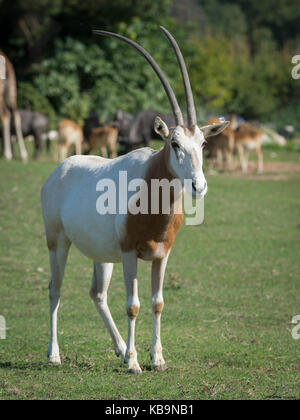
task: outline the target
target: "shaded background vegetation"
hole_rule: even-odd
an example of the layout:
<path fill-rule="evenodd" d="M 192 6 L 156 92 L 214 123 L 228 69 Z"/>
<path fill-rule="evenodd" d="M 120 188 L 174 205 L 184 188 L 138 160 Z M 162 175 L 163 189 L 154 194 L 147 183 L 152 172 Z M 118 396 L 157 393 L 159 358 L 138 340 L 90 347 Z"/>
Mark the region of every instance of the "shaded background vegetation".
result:
<path fill-rule="evenodd" d="M 167 75 L 179 98 L 183 103 L 183 91 L 175 57 L 159 28 L 160 23 L 166 26 L 175 36 L 182 48 L 187 62 L 200 119 L 204 119 L 209 113 L 224 113 L 235 112 L 247 118 L 273 122 L 278 126 L 289 123 L 296 124 L 300 116 L 300 82 L 292 79 L 291 74 L 292 66 L 290 58 L 300 52 L 300 10 L 298 0 L 184 0 L 14 0 L 0 0 L 0 48 L 8 54 L 15 66 L 19 84 L 19 105 L 42 111 L 50 117 L 53 127 L 58 118 L 66 116 L 81 122 L 93 109 L 105 120 L 110 118 L 118 108 L 134 113 L 141 109 L 151 108 L 159 111 L 170 112 L 167 99 L 154 73 L 145 60 L 129 47 L 117 41 L 92 35 L 92 29 L 104 29 L 119 32 L 137 41 L 152 53 Z"/>

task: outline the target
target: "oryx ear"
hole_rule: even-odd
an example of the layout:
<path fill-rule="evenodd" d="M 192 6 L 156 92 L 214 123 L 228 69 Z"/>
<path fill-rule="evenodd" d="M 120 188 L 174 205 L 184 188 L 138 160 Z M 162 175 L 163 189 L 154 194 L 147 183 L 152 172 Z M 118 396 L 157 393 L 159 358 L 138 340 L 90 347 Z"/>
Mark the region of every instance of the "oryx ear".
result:
<path fill-rule="evenodd" d="M 213 124 L 201 127 L 200 128 L 205 138 L 217 135 L 221 133 L 230 123 L 229 121 L 224 121 L 222 122 Z"/>
<path fill-rule="evenodd" d="M 169 134 L 169 130 L 166 124 L 161 118 L 157 116 L 155 119 L 154 125 L 154 129 L 157 134 L 158 134 L 165 140 L 168 138 Z"/>

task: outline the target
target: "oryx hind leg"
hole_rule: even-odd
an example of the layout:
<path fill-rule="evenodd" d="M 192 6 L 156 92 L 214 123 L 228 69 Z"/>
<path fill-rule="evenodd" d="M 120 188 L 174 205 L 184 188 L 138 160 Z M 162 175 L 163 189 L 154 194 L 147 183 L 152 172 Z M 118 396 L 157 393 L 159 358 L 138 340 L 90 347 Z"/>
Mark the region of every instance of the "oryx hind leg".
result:
<path fill-rule="evenodd" d="M 48 241 L 50 261 L 51 271 L 51 280 L 49 286 L 50 314 L 50 340 L 48 350 L 49 363 L 56 364 L 60 364 L 61 362 L 57 337 L 57 317 L 60 301 L 60 290 L 62 285 L 65 267 L 70 246 L 70 241 L 62 231 L 56 238 L 50 238 L 53 240 Z"/>
<path fill-rule="evenodd" d="M 102 263 L 94 262 L 94 269 L 91 287 L 90 291 L 90 295 L 95 305 L 97 310 L 103 319 L 104 323 L 110 334 L 114 344 L 116 356 L 121 356 L 125 361 L 126 345 L 121 336 L 114 322 L 107 303 L 107 293 L 112 275 L 113 267 L 113 263 Z"/>

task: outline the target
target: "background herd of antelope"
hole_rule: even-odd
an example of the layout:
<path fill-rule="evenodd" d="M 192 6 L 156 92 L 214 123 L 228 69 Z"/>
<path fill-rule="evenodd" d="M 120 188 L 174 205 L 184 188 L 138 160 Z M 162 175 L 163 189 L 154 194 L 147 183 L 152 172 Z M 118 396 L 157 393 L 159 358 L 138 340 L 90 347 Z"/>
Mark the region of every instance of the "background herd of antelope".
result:
<path fill-rule="evenodd" d="M 27 153 L 23 137 L 32 136 L 35 145 L 34 158 L 38 158 L 42 150 L 42 138 L 47 142 L 47 149 L 50 150 L 50 136 L 56 140 L 53 156 L 56 161 L 63 161 L 69 154 L 88 154 L 100 152 L 103 157 L 115 158 L 119 150 L 119 145 L 123 145 L 123 153 L 134 149 L 142 145 L 149 146 L 151 139 L 158 138 L 153 128 L 155 116 L 162 115 L 158 112 L 152 111 L 141 111 L 136 117 L 116 108 L 115 119 L 104 124 L 98 112 L 94 112 L 81 124 L 68 118 L 63 118 L 58 124 L 55 131 L 49 132 L 49 123 L 46 115 L 28 110 L 17 110 L 17 85 L 13 66 L 9 59 L 0 51 L 5 60 L 6 65 L 5 69 L 6 79 L 0 80 L 0 115 L 3 127 L 2 146 L 3 155 L 8 161 L 13 158 L 13 139 L 12 134 L 16 132 L 20 150 L 21 157 L 25 162 L 27 158 Z M 237 116 L 233 114 L 228 116 L 230 123 L 222 133 L 208 140 L 204 148 L 206 158 L 210 161 L 210 165 L 220 170 L 232 171 L 240 168 L 243 173 L 247 173 L 250 153 L 255 153 L 257 162 L 257 173 L 263 173 L 263 158 L 262 145 L 264 136 L 271 132 L 274 140 L 281 145 L 285 145 L 285 139 L 277 133 L 270 129 L 263 129 L 256 123 L 243 121 L 239 122 Z M 224 116 L 208 118 L 207 124 L 215 124 L 224 119 Z M 170 115 L 163 115 L 170 129 L 174 124 L 174 118 Z M 237 154 L 239 165 L 234 161 Z"/>
<path fill-rule="evenodd" d="M 57 140 L 54 152 L 54 159 L 62 161 L 70 154 L 91 154 L 100 151 L 103 157 L 117 157 L 119 143 L 125 146 L 125 152 L 132 150 L 142 144 L 149 146 L 150 140 L 156 136 L 153 127 L 154 117 L 161 114 L 153 111 L 143 111 L 135 117 L 118 109 L 114 120 L 104 124 L 99 117 L 97 111 L 90 115 L 82 125 L 68 118 L 62 119 L 57 126 L 54 136 Z M 17 133 L 22 159 L 27 161 L 27 154 L 23 139 L 24 136 L 32 135 L 35 143 L 35 152 L 34 157 L 39 157 L 42 149 L 42 137 L 47 138 L 47 146 L 49 150 L 49 124 L 46 116 L 28 111 L 19 112 L 17 106 L 17 90 L 14 69 L 9 59 L 0 52 L 5 57 L 7 78 L 0 81 L 0 106 L 3 129 L 3 150 L 5 158 L 9 160 L 13 158 L 11 131 Z M 205 146 L 205 156 L 219 169 L 233 170 L 237 168 L 234 161 L 237 153 L 240 163 L 240 167 L 245 174 L 247 172 L 250 152 L 254 152 L 257 157 L 257 172 L 263 172 L 263 161 L 262 142 L 265 132 L 254 124 L 246 122 L 238 123 L 236 115 L 229 116 L 230 124 L 223 133 L 210 139 Z M 207 121 L 208 125 L 217 123 L 223 118 L 213 117 Z M 173 116 L 166 115 L 166 119 L 170 127 L 174 126 Z M 10 122 L 14 117 L 14 125 Z"/>

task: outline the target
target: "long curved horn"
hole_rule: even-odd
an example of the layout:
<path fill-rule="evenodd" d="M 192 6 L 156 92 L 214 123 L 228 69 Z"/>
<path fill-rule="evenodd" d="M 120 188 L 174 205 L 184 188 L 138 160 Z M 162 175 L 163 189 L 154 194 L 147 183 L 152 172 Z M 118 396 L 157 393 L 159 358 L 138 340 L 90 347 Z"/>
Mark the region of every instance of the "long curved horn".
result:
<path fill-rule="evenodd" d="M 166 77 L 156 62 L 148 52 L 143 48 L 139 45 L 133 41 L 121 35 L 114 33 L 101 30 L 93 30 L 93 34 L 101 35 L 109 37 L 113 37 L 121 40 L 130 45 L 136 49 L 144 56 L 151 66 L 159 78 L 164 88 L 167 95 L 172 108 L 176 124 L 177 125 L 183 126 L 184 124 L 183 116 L 174 93 Z"/>
<path fill-rule="evenodd" d="M 197 124 L 197 120 L 195 108 L 192 91 L 190 82 L 188 74 L 183 56 L 177 43 L 173 36 L 161 25 L 160 28 L 168 38 L 175 52 L 178 61 L 182 76 L 183 80 L 186 98 L 187 107 L 188 127 L 192 128 Z"/>

